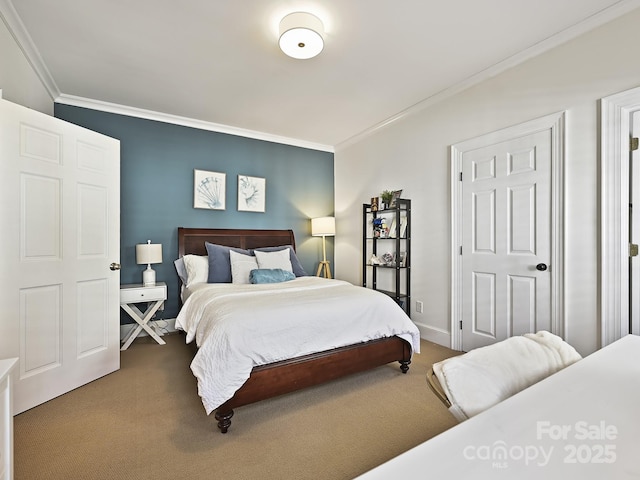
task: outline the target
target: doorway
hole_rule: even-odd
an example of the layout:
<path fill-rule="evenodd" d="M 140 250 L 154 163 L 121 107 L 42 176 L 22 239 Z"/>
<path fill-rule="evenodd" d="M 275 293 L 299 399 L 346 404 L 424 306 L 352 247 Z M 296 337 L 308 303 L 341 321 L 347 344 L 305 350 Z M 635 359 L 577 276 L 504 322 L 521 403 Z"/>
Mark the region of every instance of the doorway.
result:
<path fill-rule="evenodd" d="M 563 277 L 563 219 L 564 113 L 556 113 L 451 146 L 452 178 L 452 349 L 466 350 L 490 344 L 513 335 L 544 329 L 562 336 L 564 331 Z"/>
<path fill-rule="evenodd" d="M 640 87 L 601 99 L 601 207 L 600 218 L 601 248 L 600 307 L 601 336 L 600 347 L 605 346 L 629 333 L 640 334 L 640 311 L 632 310 L 639 294 L 635 291 L 640 288 L 632 276 L 632 272 L 640 260 L 637 256 L 630 260 L 630 243 L 638 243 L 638 238 L 632 235 L 632 222 L 637 225 L 638 219 L 634 221 L 629 204 L 636 203 L 635 214 L 639 217 L 638 204 L 634 199 L 631 185 L 640 172 L 636 172 L 636 176 L 631 176 L 630 159 L 631 155 L 630 139 L 633 135 L 633 130 L 638 128 L 634 119 L 634 113 L 640 111 Z M 633 159 L 636 163 L 640 160 Z"/>

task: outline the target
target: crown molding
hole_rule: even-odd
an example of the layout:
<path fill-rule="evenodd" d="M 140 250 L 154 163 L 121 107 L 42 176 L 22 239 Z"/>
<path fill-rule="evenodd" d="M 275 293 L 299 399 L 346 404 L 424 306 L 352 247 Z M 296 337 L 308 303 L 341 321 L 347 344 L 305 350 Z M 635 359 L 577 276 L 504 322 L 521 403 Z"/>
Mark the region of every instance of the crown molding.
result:
<path fill-rule="evenodd" d="M 276 143 L 332 153 L 334 152 L 333 146 L 327 145 L 256 131 L 210 122 L 154 111 L 70 95 L 62 94 L 55 98 L 56 103 L 85 108 L 111 113 L 184 126 L 204 130 L 244 137 Z"/>
<path fill-rule="evenodd" d="M 235 127 L 214 123 L 121 105 L 69 95 L 62 94 L 18 14 L 11 0 L 0 0 L 0 16 L 28 62 L 40 80 L 51 99 L 57 103 L 93 109 L 113 113 L 158 121 L 205 130 L 228 134 L 315 150 L 333 153 L 334 149 L 332 145 L 327 145 Z"/>
<path fill-rule="evenodd" d="M 545 39 L 518 53 L 513 55 L 462 81 L 423 100 L 355 135 L 335 145 L 335 151 L 342 150 L 356 144 L 390 125 L 424 110 L 455 95 L 541 54 L 565 43 L 585 33 L 609 22 L 635 9 L 640 7 L 640 0 L 621 0 L 614 5 L 597 12 L 584 20 L 569 27 L 564 30 Z"/>
<path fill-rule="evenodd" d="M 39 52 L 15 9 L 11 0 L 0 0 L 0 16 L 30 65 L 42 83 L 52 100 L 54 100 L 60 95 L 60 91 L 51 74 L 45 64 Z"/>

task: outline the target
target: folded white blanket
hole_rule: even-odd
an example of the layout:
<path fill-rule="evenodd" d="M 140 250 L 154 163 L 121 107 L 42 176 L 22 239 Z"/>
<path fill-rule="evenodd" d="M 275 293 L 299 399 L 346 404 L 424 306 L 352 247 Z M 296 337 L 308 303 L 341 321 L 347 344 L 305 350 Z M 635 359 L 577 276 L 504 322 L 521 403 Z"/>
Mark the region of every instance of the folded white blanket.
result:
<path fill-rule="evenodd" d="M 581 359 L 581 357 L 574 348 L 557 336 L 545 331 L 513 337 L 492 345 L 476 349 L 457 357 L 453 357 L 432 365 L 436 376 L 451 403 L 450 411 L 460 421 L 466 420 L 533 384 Z"/>

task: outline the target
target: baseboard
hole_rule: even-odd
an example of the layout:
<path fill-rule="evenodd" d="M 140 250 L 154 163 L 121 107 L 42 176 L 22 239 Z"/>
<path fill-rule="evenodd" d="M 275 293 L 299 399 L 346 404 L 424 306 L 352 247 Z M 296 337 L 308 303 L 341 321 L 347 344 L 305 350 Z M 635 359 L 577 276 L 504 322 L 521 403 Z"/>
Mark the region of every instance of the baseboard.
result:
<path fill-rule="evenodd" d="M 421 338 L 426 340 L 451 349 L 451 334 L 447 331 L 430 326 L 420 323 L 416 322 L 416 325 L 419 329 Z"/>
<path fill-rule="evenodd" d="M 150 326 L 157 327 L 160 332 L 161 337 L 163 333 L 167 333 L 176 332 L 175 324 L 176 318 L 166 319 L 150 321 L 149 324 Z M 120 325 L 120 340 L 122 341 L 128 334 L 137 324 L 131 322 L 131 324 Z M 149 336 L 143 329 L 138 336 Z"/>
<path fill-rule="evenodd" d="M 421 338 L 426 340 L 451 349 L 451 336 L 449 332 L 441 329 L 436 328 L 420 323 L 416 322 L 416 325 L 419 329 Z M 166 333 L 176 332 L 175 324 L 176 318 L 151 321 L 149 322 L 151 326 L 157 326 L 161 332 Z M 120 338 L 121 342 L 136 324 L 133 323 L 120 326 Z M 144 330 L 138 336 L 149 336 Z"/>

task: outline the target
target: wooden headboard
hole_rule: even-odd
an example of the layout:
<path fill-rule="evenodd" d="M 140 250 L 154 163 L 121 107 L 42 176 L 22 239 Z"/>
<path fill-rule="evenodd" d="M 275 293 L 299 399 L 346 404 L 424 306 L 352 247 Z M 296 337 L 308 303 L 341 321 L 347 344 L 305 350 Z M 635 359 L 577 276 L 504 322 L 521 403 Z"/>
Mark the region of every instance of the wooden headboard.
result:
<path fill-rule="evenodd" d="M 265 230 L 243 229 L 222 229 L 190 228 L 178 227 L 178 258 L 188 254 L 207 255 L 205 242 L 245 249 L 250 249 L 273 246 L 291 245 L 295 251 L 295 238 L 292 230 Z"/>

